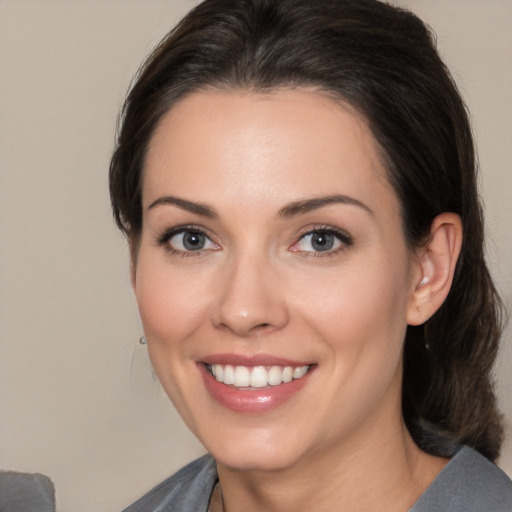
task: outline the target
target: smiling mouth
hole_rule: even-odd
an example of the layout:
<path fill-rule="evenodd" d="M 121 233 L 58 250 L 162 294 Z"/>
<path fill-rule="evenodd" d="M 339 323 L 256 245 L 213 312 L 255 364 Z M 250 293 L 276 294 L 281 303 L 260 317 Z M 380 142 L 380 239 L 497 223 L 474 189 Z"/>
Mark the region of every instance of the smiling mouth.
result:
<path fill-rule="evenodd" d="M 311 367 L 310 365 L 300 366 L 295 367 L 291 366 L 240 366 L 217 364 L 205 364 L 207 371 L 219 382 L 233 387 L 247 389 L 247 390 L 263 388 L 269 386 L 276 386 L 287 383 L 301 378 L 305 376 Z"/>

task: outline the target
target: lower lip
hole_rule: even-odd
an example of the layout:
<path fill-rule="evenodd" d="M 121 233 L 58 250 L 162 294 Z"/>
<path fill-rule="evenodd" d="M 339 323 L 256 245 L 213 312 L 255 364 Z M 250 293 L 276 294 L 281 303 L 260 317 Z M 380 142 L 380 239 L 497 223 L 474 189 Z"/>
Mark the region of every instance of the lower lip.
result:
<path fill-rule="evenodd" d="M 261 388 L 242 389 L 227 385 L 217 381 L 206 368 L 205 364 L 198 364 L 199 369 L 203 378 L 206 387 L 211 396 L 219 403 L 223 406 L 235 412 L 244 413 L 262 413 L 270 411 L 282 405 L 289 400 L 303 388 L 309 379 L 311 370 L 306 373 L 303 377 L 275 386 L 269 386 Z"/>

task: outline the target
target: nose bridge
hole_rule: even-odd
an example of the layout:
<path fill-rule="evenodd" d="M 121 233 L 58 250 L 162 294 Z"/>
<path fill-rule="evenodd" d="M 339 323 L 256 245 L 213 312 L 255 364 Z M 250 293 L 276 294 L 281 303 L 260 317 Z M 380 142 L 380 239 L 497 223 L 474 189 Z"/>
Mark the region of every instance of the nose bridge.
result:
<path fill-rule="evenodd" d="M 225 269 L 220 278 L 220 285 L 214 320 L 217 325 L 229 329 L 240 336 L 247 336 L 255 332 L 270 331 L 283 327 L 288 321 L 287 311 L 282 290 L 282 281 L 279 277 L 275 262 L 270 255 L 256 249 L 239 250 L 230 256 L 225 263 Z"/>

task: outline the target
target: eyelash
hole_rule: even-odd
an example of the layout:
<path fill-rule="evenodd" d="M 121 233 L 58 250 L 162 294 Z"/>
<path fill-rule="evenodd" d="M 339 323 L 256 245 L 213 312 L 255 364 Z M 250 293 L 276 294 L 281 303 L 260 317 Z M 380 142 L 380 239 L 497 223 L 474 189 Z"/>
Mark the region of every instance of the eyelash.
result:
<path fill-rule="evenodd" d="M 298 253 L 305 257 L 324 257 L 333 256 L 345 250 L 349 247 L 353 245 L 353 237 L 346 232 L 330 226 L 321 225 L 323 226 L 315 226 L 302 233 L 289 249 L 291 252 Z M 158 245 L 163 247 L 169 254 L 185 257 L 201 256 L 208 252 L 216 249 L 183 250 L 172 247 L 169 242 L 176 235 L 187 233 L 194 233 L 203 236 L 213 244 L 217 246 L 203 228 L 193 225 L 186 225 L 184 226 L 179 226 L 168 229 L 158 236 L 156 240 Z M 340 244 L 339 248 L 322 251 L 306 251 L 298 249 L 292 249 L 308 236 L 314 235 L 312 234 L 328 235 L 333 236 Z"/>
<path fill-rule="evenodd" d="M 189 250 L 191 251 L 177 249 L 171 246 L 169 242 L 176 235 L 187 233 L 194 233 L 203 236 L 213 244 L 217 246 L 211 239 L 211 237 L 205 232 L 204 228 L 193 225 L 187 225 L 183 226 L 179 226 L 168 229 L 158 236 L 156 240 L 158 245 L 163 247 L 168 254 L 186 257 L 201 256 L 205 254 L 205 251 L 209 251 L 213 249 L 200 249 L 196 251 Z"/>
<path fill-rule="evenodd" d="M 314 226 L 303 233 L 296 242 L 292 245 L 292 247 L 298 244 L 306 237 L 314 234 L 329 235 L 334 237 L 340 244 L 338 248 L 324 251 L 312 251 L 292 250 L 292 252 L 299 253 L 305 257 L 327 257 L 334 256 L 346 250 L 353 245 L 353 237 L 344 231 L 330 226 L 323 225 L 321 226 Z"/>

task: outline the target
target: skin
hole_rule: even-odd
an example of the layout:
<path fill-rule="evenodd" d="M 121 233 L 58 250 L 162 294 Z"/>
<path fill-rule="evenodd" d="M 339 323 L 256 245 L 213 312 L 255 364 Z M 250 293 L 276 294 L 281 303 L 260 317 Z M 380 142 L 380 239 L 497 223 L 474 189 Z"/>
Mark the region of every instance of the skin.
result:
<path fill-rule="evenodd" d="M 363 511 L 407 510 L 447 462 L 419 451 L 404 425 L 401 410 L 402 351 L 406 325 L 423 323 L 439 307 L 448 292 L 461 240 L 460 222 L 454 214 L 443 214 L 434 221 L 429 243 L 411 254 L 403 237 L 399 200 L 388 181 L 371 133 L 363 119 L 349 108 L 312 90 L 296 89 L 263 94 L 235 91 L 204 91 L 186 96 L 163 117 L 150 142 L 143 177 L 143 228 L 133 264 L 132 278 L 152 362 L 162 385 L 191 430 L 216 459 L 226 510 L 316 511 L 331 510 L 334 502 L 340 510 Z M 198 369 L 198 362 L 219 352 L 240 355 L 268 354 L 313 365 L 305 387 L 277 408 L 257 415 L 230 411 L 211 398 Z M 163 237 L 171 228 L 190 224 L 207 235 L 205 247 L 197 251 L 183 251 L 181 234 Z M 343 235 L 329 252 L 316 251 L 306 234 L 321 228 L 337 230 Z M 332 202 L 307 209 L 289 208 L 293 203 L 337 194 L 350 201 Z M 208 211 L 190 211 L 179 199 L 206 206 Z M 170 195 L 179 201 L 162 200 Z"/>

